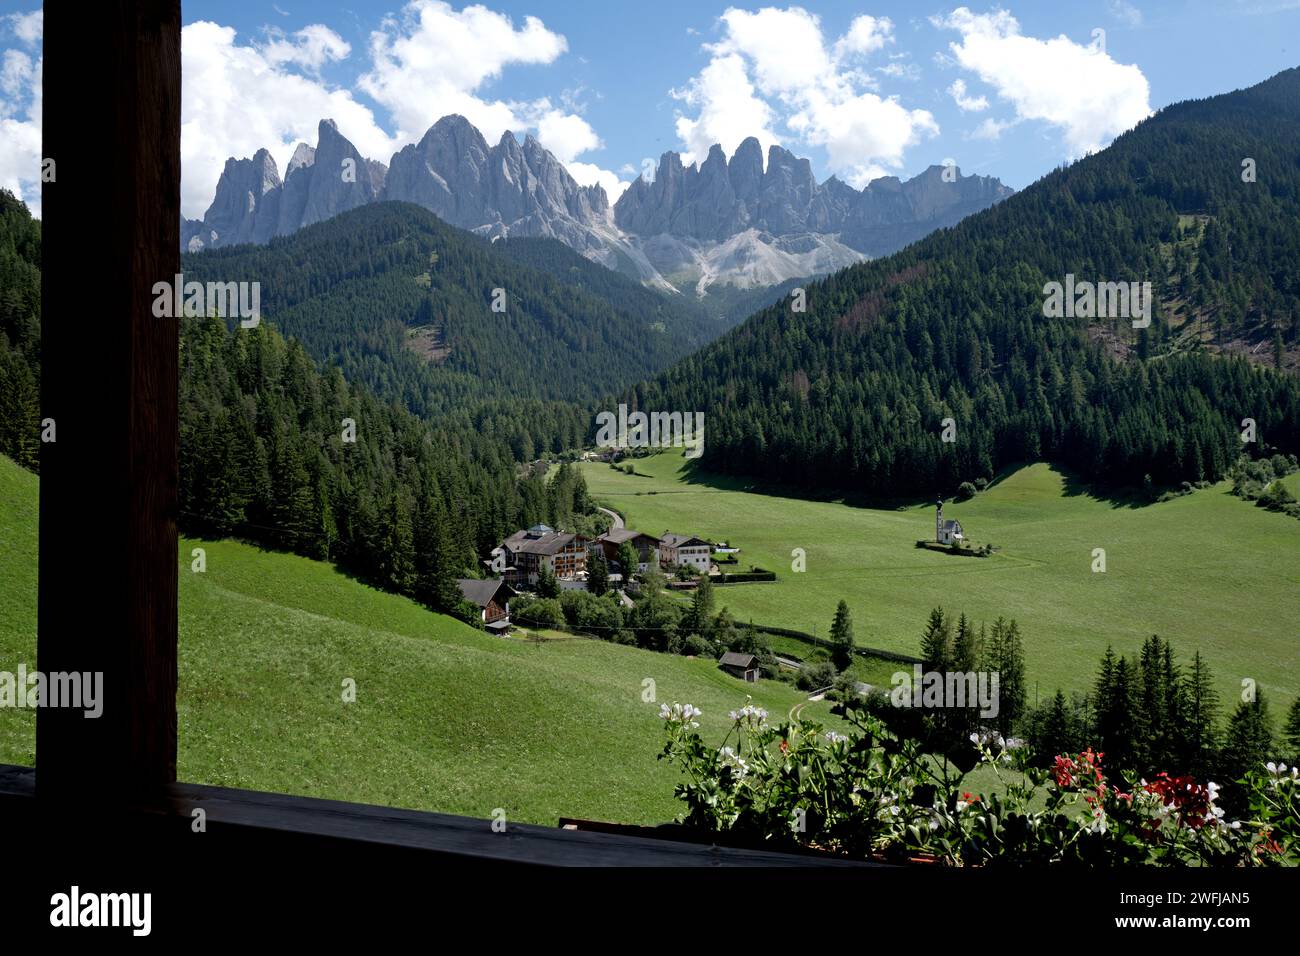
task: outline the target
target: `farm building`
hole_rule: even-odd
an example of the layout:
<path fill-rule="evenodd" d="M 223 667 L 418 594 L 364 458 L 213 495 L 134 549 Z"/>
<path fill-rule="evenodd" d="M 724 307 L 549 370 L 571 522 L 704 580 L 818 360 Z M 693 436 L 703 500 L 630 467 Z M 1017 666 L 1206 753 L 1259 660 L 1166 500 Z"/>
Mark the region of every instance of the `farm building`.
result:
<path fill-rule="evenodd" d="M 515 593 L 503 579 L 458 579 L 457 583 L 465 600 L 479 607 L 482 621 L 490 631 L 507 633 L 510 627 L 509 614 L 509 599 Z"/>
<path fill-rule="evenodd" d="M 757 659 L 754 655 L 735 652 L 727 652 L 719 659 L 719 666 L 728 673 L 747 682 L 757 682 L 759 678 L 759 671 Z"/>

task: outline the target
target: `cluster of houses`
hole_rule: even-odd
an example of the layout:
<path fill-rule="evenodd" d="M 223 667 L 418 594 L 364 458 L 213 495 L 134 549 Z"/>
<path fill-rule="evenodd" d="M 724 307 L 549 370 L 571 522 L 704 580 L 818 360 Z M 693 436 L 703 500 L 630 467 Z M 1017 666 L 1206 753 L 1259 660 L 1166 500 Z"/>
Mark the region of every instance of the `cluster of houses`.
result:
<path fill-rule="evenodd" d="M 509 596 L 535 586 L 545 567 L 563 590 L 583 590 L 587 589 L 587 564 L 592 555 L 600 551 L 610 568 L 610 584 L 618 589 L 632 573 L 646 572 L 653 564 L 668 569 L 685 566 L 705 575 L 712 571 L 712 544 L 700 537 L 667 532 L 658 537 L 627 528 L 614 528 L 594 539 L 539 524 L 510 535 L 484 561 L 485 568 L 493 577 L 482 579 L 463 579 L 458 582 L 464 598 L 479 607 L 484 625 L 491 631 L 507 632 L 509 628 Z M 619 551 L 624 544 L 629 544 L 639 558 L 636 569 L 623 568 L 619 563 Z"/>

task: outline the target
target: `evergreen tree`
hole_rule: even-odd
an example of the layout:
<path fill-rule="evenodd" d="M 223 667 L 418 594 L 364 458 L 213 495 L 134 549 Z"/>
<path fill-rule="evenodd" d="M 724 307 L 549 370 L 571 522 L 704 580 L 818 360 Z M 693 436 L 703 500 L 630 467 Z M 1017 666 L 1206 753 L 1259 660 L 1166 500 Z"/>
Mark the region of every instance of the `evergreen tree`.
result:
<path fill-rule="evenodd" d="M 1214 688 L 1210 669 L 1197 650 L 1194 655 L 1191 666 L 1184 680 L 1184 696 L 1187 703 L 1179 756 L 1180 770 L 1204 781 L 1217 763 L 1219 698 Z"/>
<path fill-rule="evenodd" d="M 1095 687 L 1096 709 L 1095 729 L 1097 749 L 1106 755 L 1105 766 L 1114 771 L 1136 769 L 1137 747 L 1137 733 L 1140 703 L 1138 670 L 1135 663 L 1122 656 L 1116 659 L 1112 648 L 1108 646 L 1100 667 Z"/>
<path fill-rule="evenodd" d="M 1262 689 L 1257 687 L 1251 700 L 1240 701 L 1229 721 L 1223 749 L 1220 755 L 1219 772 L 1227 783 L 1237 782 L 1248 770 L 1261 770 L 1265 764 L 1275 757 L 1272 722 Z"/>
<path fill-rule="evenodd" d="M 1293 766 L 1300 765 L 1300 697 L 1294 699 L 1288 711 L 1284 729 L 1284 742 L 1289 749 L 1289 763 Z"/>
<path fill-rule="evenodd" d="M 428 494 L 417 511 L 415 530 L 416 572 L 415 597 L 428 606 L 445 613 L 453 613 L 463 598 L 457 582 L 459 574 L 446 512 L 436 494 Z"/>
<path fill-rule="evenodd" d="M 608 566 L 602 549 L 596 548 L 588 562 L 587 574 L 587 588 L 589 592 L 598 596 L 604 595 L 609 589 Z"/>
<path fill-rule="evenodd" d="M 947 672 L 950 668 L 953 655 L 953 649 L 951 625 L 941 607 L 936 607 L 931 611 L 925 632 L 921 641 L 921 656 L 926 672 Z"/>
<path fill-rule="evenodd" d="M 693 632 L 710 639 L 713 628 L 715 597 L 711 579 L 706 575 L 701 577 L 693 595 L 689 620 L 686 626 Z"/>
<path fill-rule="evenodd" d="M 852 662 L 854 646 L 854 633 L 851 613 L 845 600 L 841 599 L 838 604 L 831 627 L 830 640 L 832 647 L 832 661 L 838 671 L 846 671 Z"/>
<path fill-rule="evenodd" d="M 1052 701 L 1038 717 L 1035 723 L 1034 738 L 1031 743 L 1039 762 L 1044 765 L 1049 764 L 1056 755 L 1076 753 L 1079 748 L 1079 741 L 1072 713 L 1068 706 L 1064 693 L 1058 688 Z"/>
<path fill-rule="evenodd" d="M 999 617 L 993 624 L 989 648 L 987 669 L 996 672 L 999 676 L 998 714 L 996 718 L 996 725 L 1000 733 L 1007 739 L 1013 734 L 1026 709 L 1027 695 L 1023 644 L 1017 622 Z M 1062 694 L 1062 707 L 1065 700 Z"/>
<path fill-rule="evenodd" d="M 536 589 L 538 595 L 542 598 L 559 598 L 561 589 L 559 584 L 550 565 L 543 561 L 539 568 Z"/>
<path fill-rule="evenodd" d="M 416 562 L 412 522 L 403 496 L 394 491 L 388 498 L 386 507 L 381 520 L 379 550 L 380 562 L 379 571 L 380 579 L 386 588 L 399 593 L 412 593 L 416 580 Z"/>

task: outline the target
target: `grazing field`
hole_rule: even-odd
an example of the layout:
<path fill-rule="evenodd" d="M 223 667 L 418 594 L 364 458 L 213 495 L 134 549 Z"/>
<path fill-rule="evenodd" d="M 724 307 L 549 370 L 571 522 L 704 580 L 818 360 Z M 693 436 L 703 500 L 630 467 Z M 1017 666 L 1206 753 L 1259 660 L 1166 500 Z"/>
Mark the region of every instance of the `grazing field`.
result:
<path fill-rule="evenodd" d="M 493 637 L 353 580 L 325 564 L 232 542 L 182 541 L 180 550 L 179 773 L 181 780 L 443 811 L 488 818 L 498 806 L 513 820 L 551 825 L 562 815 L 647 824 L 670 820 L 682 809 L 671 793 L 680 773 L 656 758 L 663 741 L 657 703 L 642 701 L 643 680 L 653 678 L 658 702 L 688 701 L 701 708 L 708 739 L 722 741 L 728 711 L 744 704 L 746 693 L 781 718 L 803 697 L 785 684 L 744 685 L 709 662 L 581 639 L 537 643 Z M 37 479 L 0 456 L 0 671 L 35 665 Z M 0 762 L 32 764 L 35 720 L 31 711 L 0 709 Z M 206 573 L 190 571 L 192 547 L 206 548 Z M 356 703 L 342 702 L 343 679 L 356 681 Z M 806 716 L 827 716 L 821 704 L 810 706 Z"/>
<path fill-rule="evenodd" d="M 1032 700 L 1035 680 L 1041 694 L 1089 687 L 1107 643 L 1129 655 L 1152 633 L 1171 639 L 1182 661 L 1199 648 L 1209 662 L 1226 705 L 1236 703 L 1242 678 L 1251 677 L 1268 693 L 1276 722 L 1300 689 L 1300 522 L 1232 497 L 1225 483 L 1162 503 L 1138 507 L 1095 498 L 1044 463 L 1016 470 L 970 501 L 946 504 L 944 518 L 957 518 L 976 544 L 990 543 L 1001 549 L 989 558 L 958 557 L 915 548 L 916 539 L 934 536 L 934 505 L 882 510 L 748 492 L 744 480 L 691 475 L 679 453 L 636 460 L 634 477 L 593 461 L 581 466 L 595 500 L 624 514 L 630 527 L 660 536 L 667 529 L 741 547 L 739 571 L 754 564 L 779 573 L 776 583 L 719 587 L 717 605 L 729 607 L 736 619 L 827 634 L 839 598 L 850 603 L 858 644 L 915 654 L 929 610 L 937 605 L 988 623 L 1001 614 L 1019 620 L 1025 642 Z M 806 552 L 806 572 L 792 573 L 792 549 Z M 1096 548 L 1105 549 L 1106 573 L 1091 571 Z"/>
<path fill-rule="evenodd" d="M 37 580 L 38 478 L 0 454 L 0 671 L 15 673 L 20 660 L 30 669 L 35 667 Z M 34 764 L 35 712 L 28 709 L 0 708 L 0 762 L 30 766 Z"/>

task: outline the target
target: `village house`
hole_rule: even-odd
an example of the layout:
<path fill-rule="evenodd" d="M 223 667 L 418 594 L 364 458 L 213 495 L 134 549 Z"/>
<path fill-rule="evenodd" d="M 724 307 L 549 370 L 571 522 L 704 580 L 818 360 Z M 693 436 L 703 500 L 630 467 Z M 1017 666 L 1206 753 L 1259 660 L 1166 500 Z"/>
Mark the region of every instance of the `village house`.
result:
<path fill-rule="evenodd" d="M 936 542 L 940 544 L 946 544 L 950 545 L 964 540 L 962 526 L 958 520 L 943 520 L 943 500 L 939 498 L 937 502 L 936 521 Z"/>
<path fill-rule="evenodd" d="M 494 549 L 490 565 L 511 584 L 535 586 L 543 566 L 547 567 L 556 578 L 562 580 L 577 580 L 585 575 L 590 539 L 578 534 L 555 530 L 543 524 L 538 524 L 526 530 L 517 532 L 506 539 L 498 549 Z"/>
<path fill-rule="evenodd" d="M 510 628 L 509 611 L 509 599 L 515 592 L 503 579 L 458 579 L 457 584 L 465 600 L 479 608 L 482 622 L 489 631 L 500 633 L 508 633 Z"/>
<path fill-rule="evenodd" d="M 599 549 L 603 554 L 607 562 L 617 562 L 619 549 L 622 544 L 628 542 L 635 549 L 639 557 L 637 572 L 645 572 L 651 564 L 660 562 L 660 541 L 653 536 L 625 528 L 612 529 L 599 537 L 592 544 L 592 551 Z"/>
<path fill-rule="evenodd" d="M 757 659 L 754 655 L 730 651 L 723 654 L 719 661 L 719 666 L 726 672 L 747 682 L 756 683 L 759 678 L 759 671 Z"/>
<path fill-rule="evenodd" d="M 694 536 L 666 532 L 660 539 L 660 561 L 664 567 L 683 566 L 691 567 L 702 573 L 709 574 L 711 567 L 711 553 L 712 547 L 709 542 Z"/>

